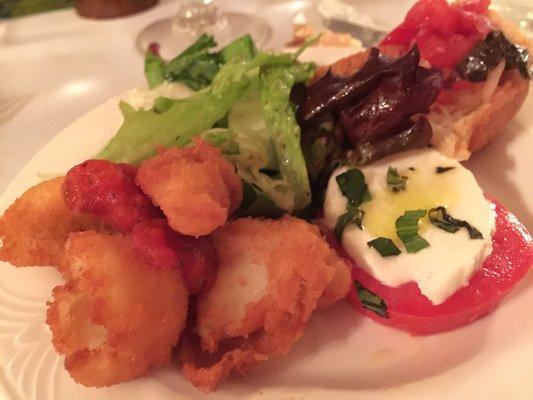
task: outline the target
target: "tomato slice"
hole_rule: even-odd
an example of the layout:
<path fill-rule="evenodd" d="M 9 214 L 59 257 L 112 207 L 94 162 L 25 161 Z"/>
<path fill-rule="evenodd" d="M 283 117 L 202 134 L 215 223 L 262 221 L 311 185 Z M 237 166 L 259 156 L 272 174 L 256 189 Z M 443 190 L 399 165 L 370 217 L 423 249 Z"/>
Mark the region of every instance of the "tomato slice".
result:
<path fill-rule="evenodd" d="M 493 244 L 493 251 L 480 268 L 473 276 L 468 285 L 459 290 L 444 302 L 435 306 L 421 293 L 416 283 L 412 282 L 393 288 L 384 285 L 358 267 L 353 268 L 352 276 L 354 280 L 371 292 L 382 298 L 387 307 L 388 319 L 362 306 L 354 286 L 347 297 L 356 309 L 377 322 L 417 335 L 428 335 L 456 328 L 474 321 L 492 311 L 512 288 L 526 275 L 533 262 L 533 248 L 530 234 L 514 215 L 497 202 L 493 202 L 496 210 L 496 230 L 492 240 Z"/>
<path fill-rule="evenodd" d="M 445 0 L 420 0 L 410 9 L 402 23 L 396 28 L 382 41 L 381 45 L 387 46 L 391 45 L 397 46 L 403 51 L 408 51 L 413 45 L 418 44 L 422 59 L 428 62 L 432 67 L 443 68 L 453 68 L 473 47 L 477 42 L 485 37 L 491 29 L 490 22 L 487 16 L 489 0 L 473 0 L 461 1 L 450 4 Z"/>

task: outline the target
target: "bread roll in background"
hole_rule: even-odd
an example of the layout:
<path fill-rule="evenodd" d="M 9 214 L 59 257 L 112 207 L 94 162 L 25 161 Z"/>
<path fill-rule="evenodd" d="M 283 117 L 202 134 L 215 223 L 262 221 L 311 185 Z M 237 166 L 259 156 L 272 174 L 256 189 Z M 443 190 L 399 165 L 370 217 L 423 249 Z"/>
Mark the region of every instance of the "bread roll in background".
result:
<path fill-rule="evenodd" d="M 147 9 L 157 4 L 158 0 L 76 0 L 76 9 L 79 15 L 87 18 L 102 19 L 114 18 L 133 14 Z"/>

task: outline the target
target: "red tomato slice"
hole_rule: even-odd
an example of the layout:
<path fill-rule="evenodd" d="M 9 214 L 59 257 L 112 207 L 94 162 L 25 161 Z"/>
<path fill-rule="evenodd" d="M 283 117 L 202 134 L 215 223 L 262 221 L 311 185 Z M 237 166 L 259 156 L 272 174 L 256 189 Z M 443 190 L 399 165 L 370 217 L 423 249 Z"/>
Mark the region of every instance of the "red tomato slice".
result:
<path fill-rule="evenodd" d="M 393 288 L 384 285 L 357 267 L 353 267 L 352 278 L 385 301 L 389 318 L 385 318 L 363 307 L 353 287 L 348 297 L 356 309 L 377 322 L 417 335 L 428 335 L 456 328 L 474 321 L 492 311 L 512 288 L 525 276 L 533 262 L 533 247 L 530 235 L 514 215 L 495 201 L 496 211 L 496 231 L 493 237 L 493 251 L 480 268 L 473 276 L 468 286 L 463 287 L 444 302 L 435 306 L 421 293 L 417 285 L 412 282 Z"/>

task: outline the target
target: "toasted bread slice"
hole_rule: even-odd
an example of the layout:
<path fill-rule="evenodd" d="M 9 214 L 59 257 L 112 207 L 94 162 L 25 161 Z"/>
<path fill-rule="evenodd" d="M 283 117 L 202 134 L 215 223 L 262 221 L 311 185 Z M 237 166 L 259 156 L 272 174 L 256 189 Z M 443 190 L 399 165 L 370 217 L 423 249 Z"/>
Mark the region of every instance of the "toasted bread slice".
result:
<path fill-rule="evenodd" d="M 448 104 L 434 104 L 428 116 L 433 129 L 432 145 L 445 154 L 460 160 L 467 160 L 472 153 L 482 148 L 496 138 L 519 110 L 529 92 L 529 81 L 513 70 L 505 71 L 501 64 L 489 76 L 486 82 L 475 85 L 470 89 L 461 90 L 454 97 L 452 102 Z M 515 43 L 528 48 L 530 52 L 533 48 L 531 41 L 524 37 L 518 27 L 503 18 L 491 10 L 491 20 L 496 28 L 502 30 L 508 39 Z M 338 61 L 331 66 L 332 72 L 337 75 L 344 76 L 350 75 L 362 67 L 367 58 L 367 51 L 349 56 Z M 400 56 L 394 47 L 389 46 L 383 50 L 388 56 Z M 317 79 L 327 71 L 328 67 L 322 67 L 317 70 L 313 80 Z"/>
<path fill-rule="evenodd" d="M 466 101 L 460 101 L 447 105 L 434 104 L 428 117 L 433 129 L 431 144 L 444 154 L 459 160 L 467 160 L 472 153 L 482 148 L 495 139 L 518 112 L 529 91 L 529 81 L 521 76 L 517 71 L 512 70 L 503 72 L 498 78 L 497 86 L 490 96 L 485 101 L 482 95 L 475 96 L 489 86 L 489 80 L 479 89 L 475 88 L 461 91 L 471 93 L 458 93 L 463 95 Z"/>

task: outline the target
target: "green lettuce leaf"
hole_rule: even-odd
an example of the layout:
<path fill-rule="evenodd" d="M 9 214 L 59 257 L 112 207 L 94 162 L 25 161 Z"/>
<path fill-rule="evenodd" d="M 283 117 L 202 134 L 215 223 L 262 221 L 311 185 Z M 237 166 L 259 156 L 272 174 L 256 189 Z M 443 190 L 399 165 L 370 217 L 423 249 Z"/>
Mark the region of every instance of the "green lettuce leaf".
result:
<path fill-rule="evenodd" d="M 253 59 L 257 53 L 257 49 L 253 40 L 249 34 L 246 34 L 230 43 L 224 48 L 220 50 L 220 54 L 224 62 L 237 59 L 248 61 Z"/>
<path fill-rule="evenodd" d="M 296 121 L 294 105 L 290 102 L 290 91 L 295 84 L 307 81 L 314 72 L 314 65 L 297 62 L 293 54 L 275 54 L 264 52 L 257 52 L 250 37 L 244 36 L 229 45 L 218 54 L 225 60 L 210 84 L 187 98 L 176 100 L 159 96 L 150 110 L 135 110 L 123 101 L 120 106 L 125 120 L 115 136 L 96 157 L 112 161 L 136 164 L 153 155 L 158 145 L 169 147 L 187 145 L 194 136 L 200 135 L 212 144 L 220 148 L 224 156 L 234 164 L 247 189 L 248 200 L 241 208 L 239 215 L 261 215 L 276 216 L 286 212 L 297 212 L 303 210 L 310 202 L 310 192 L 306 166 L 300 145 L 300 129 Z M 184 58 L 207 50 L 209 43 L 206 39 L 202 46 L 198 45 L 195 52 L 188 49 Z M 159 80 L 156 57 L 154 57 L 152 75 Z M 178 62 L 173 67 L 177 71 Z"/>
<path fill-rule="evenodd" d="M 312 65 L 303 63 L 287 67 L 266 66 L 261 69 L 260 76 L 260 88 L 263 107 L 263 116 L 265 120 L 273 141 L 278 162 L 278 170 L 282 180 L 288 183 L 288 188 L 292 193 L 292 207 L 283 207 L 289 211 L 304 209 L 311 201 L 311 193 L 305 160 L 300 143 L 300 128 L 296 120 L 294 105 L 290 101 L 290 93 L 293 86 L 298 83 L 307 81 L 312 76 L 314 69 Z"/>
<path fill-rule="evenodd" d="M 158 55 L 154 54 L 149 50 L 146 52 L 144 68 L 146 78 L 150 88 L 153 88 L 158 85 L 164 82 L 165 61 Z"/>
<path fill-rule="evenodd" d="M 123 162 L 136 164 L 153 155 L 157 145 L 169 146 L 182 146 L 190 142 L 193 137 L 211 128 L 229 112 L 233 104 L 243 95 L 250 83 L 247 73 L 252 70 L 266 64 L 280 65 L 288 62 L 287 55 L 279 55 L 263 53 L 259 53 L 252 61 L 231 61 L 223 65 L 210 86 L 185 99 L 175 100 L 167 99 L 157 104 L 164 104 L 164 109 L 140 110 L 135 110 L 125 102 L 120 102 L 120 108 L 124 117 L 124 122 L 117 133 L 96 157 L 116 162 Z"/>
<path fill-rule="evenodd" d="M 145 58 L 145 74 L 151 89 L 164 81 L 176 82 L 180 82 L 197 91 L 210 85 L 219 71 L 222 64 L 226 63 L 233 60 L 249 61 L 253 59 L 256 53 L 255 45 L 250 35 L 245 35 L 233 41 L 220 51 L 215 52 L 209 51 L 218 45 L 211 35 L 203 34 L 189 47 L 176 57 L 167 63 L 159 56 L 147 51 Z"/>

